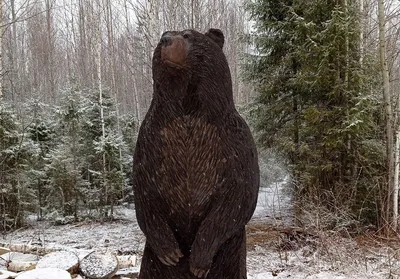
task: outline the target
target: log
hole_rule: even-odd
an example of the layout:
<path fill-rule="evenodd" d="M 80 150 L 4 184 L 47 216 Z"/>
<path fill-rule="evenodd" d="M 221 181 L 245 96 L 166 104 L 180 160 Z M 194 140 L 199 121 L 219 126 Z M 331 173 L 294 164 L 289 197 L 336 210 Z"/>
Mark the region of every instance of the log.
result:
<path fill-rule="evenodd" d="M 35 268 L 36 264 L 37 264 L 38 258 L 36 255 L 30 254 L 25 254 L 17 252 L 10 252 L 0 256 L 0 258 L 1 258 L 7 262 L 7 267 L 8 271 L 17 272 L 29 270 Z"/>
<path fill-rule="evenodd" d="M 66 271 L 61 269 L 53 268 L 43 268 L 39 269 L 36 269 L 28 271 L 22 273 L 15 278 L 19 279 L 67 279 L 71 279 L 71 275 Z"/>
<path fill-rule="evenodd" d="M 46 255 L 43 258 L 39 260 L 36 266 L 37 269 L 42 268 L 56 268 L 61 269 L 67 271 L 72 274 L 77 272 L 79 267 L 79 260 L 77 255 L 72 252 L 68 251 L 56 251 L 58 252 L 53 252 Z"/>
<path fill-rule="evenodd" d="M 56 251 L 61 249 L 50 249 L 32 245 L 28 244 L 13 244 L 2 242 L 0 242 L 0 247 L 6 248 L 14 252 L 27 253 L 34 253 L 38 255 L 43 255 Z"/>
<path fill-rule="evenodd" d="M 17 273 L 12 272 L 4 270 L 0 270 L 0 279 L 3 279 L 16 278 L 17 274 Z"/>
<path fill-rule="evenodd" d="M 116 256 L 118 261 L 118 268 L 121 269 L 127 268 L 131 267 L 136 266 L 137 257 L 134 255 L 119 255 L 121 256 Z"/>
<path fill-rule="evenodd" d="M 121 278 L 138 278 L 139 274 L 139 267 L 134 267 L 136 268 L 132 268 L 122 269 L 118 270 L 113 278 L 117 279 Z"/>
<path fill-rule="evenodd" d="M 11 252 L 11 250 L 7 248 L 3 247 L 0 247 L 0 255 L 1 255 Z"/>
<path fill-rule="evenodd" d="M 110 255 L 112 254 L 105 255 L 94 252 L 85 257 L 80 263 L 80 269 L 83 275 L 88 278 L 97 279 L 102 279 L 111 278 L 116 272 L 118 268 L 118 261 L 115 255 Z"/>

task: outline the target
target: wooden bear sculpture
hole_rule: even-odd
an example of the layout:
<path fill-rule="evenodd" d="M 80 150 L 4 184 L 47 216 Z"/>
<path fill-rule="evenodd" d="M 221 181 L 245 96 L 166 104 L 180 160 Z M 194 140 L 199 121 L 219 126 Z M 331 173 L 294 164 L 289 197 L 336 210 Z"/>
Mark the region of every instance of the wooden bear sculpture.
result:
<path fill-rule="evenodd" d="M 224 35 L 219 29 L 211 29 L 205 34 L 190 30 L 165 32 L 154 52 L 152 65 L 154 86 L 152 103 L 140 128 L 134 157 L 133 178 L 136 213 L 138 222 L 146 237 L 146 243 L 139 278 L 146 279 L 214 278 L 227 279 L 246 278 L 246 239 L 245 226 L 250 219 L 256 206 L 259 187 L 259 171 L 256 147 L 248 126 L 236 110 L 234 105 L 230 72 L 226 58 L 222 50 L 224 43 Z"/>

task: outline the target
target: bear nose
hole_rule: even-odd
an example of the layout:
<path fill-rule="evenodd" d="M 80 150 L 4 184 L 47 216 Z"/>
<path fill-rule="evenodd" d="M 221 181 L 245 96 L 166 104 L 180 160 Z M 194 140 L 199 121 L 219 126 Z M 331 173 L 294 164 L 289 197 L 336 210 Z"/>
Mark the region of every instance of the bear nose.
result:
<path fill-rule="evenodd" d="M 163 46 L 167 46 L 171 45 L 172 41 L 172 38 L 170 36 L 166 35 L 164 35 L 161 39 L 160 41 Z"/>

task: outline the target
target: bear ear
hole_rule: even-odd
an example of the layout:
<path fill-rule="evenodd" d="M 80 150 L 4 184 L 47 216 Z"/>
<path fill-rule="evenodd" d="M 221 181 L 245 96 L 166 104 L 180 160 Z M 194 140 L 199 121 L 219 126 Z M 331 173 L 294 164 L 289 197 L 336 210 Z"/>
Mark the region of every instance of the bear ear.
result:
<path fill-rule="evenodd" d="M 207 36 L 219 45 L 219 46 L 222 50 L 224 43 L 224 36 L 223 32 L 219 29 L 209 29 L 206 33 L 205 35 Z"/>

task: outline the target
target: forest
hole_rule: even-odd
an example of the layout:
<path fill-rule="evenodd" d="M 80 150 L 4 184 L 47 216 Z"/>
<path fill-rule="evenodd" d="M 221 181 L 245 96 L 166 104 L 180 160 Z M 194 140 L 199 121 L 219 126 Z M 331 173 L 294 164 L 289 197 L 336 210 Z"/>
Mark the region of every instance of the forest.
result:
<path fill-rule="evenodd" d="M 235 98 L 238 104 L 250 102 L 250 93 L 239 79 L 240 56 L 246 44 L 241 38 L 245 25 L 243 4 L 225 0 L 211 1 L 167 1 L 97 0 L 93 1 L 71 0 L 36 0 L 16 1 L 1 1 L 0 56 L 0 231 L 14 230 L 24 225 L 25 218 L 33 212 L 39 220 L 64 216 L 76 221 L 85 218 L 100 220 L 112 218 L 114 205 L 132 201 L 131 172 L 133 151 L 139 126 L 150 104 L 153 92 L 151 70 L 152 53 L 163 31 L 191 28 L 205 31 L 207 26 L 217 26 L 223 30 L 227 39 L 225 51 L 231 66 Z"/>
<path fill-rule="evenodd" d="M 274 148 L 284 155 L 292 175 L 292 186 L 299 211 L 315 212 L 315 216 L 327 216 L 322 227 L 329 228 L 346 227 L 355 232 L 359 226 L 373 225 L 381 232 L 389 233 L 397 230 L 398 211 L 399 144 L 400 138 L 399 105 L 399 39 L 398 4 L 394 1 L 318 1 L 251 1 L 248 5 L 249 14 L 254 23 L 254 31 L 247 37 L 257 52 L 248 54 L 250 62 L 245 65 L 245 76 L 253 85 L 258 95 L 250 108 L 261 146 Z"/>
<path fill-rule="evenodd" d="M 1 0 L 0 5 L 0 203 L 0 231 L 11 231 L 23 226 L 27 215 L 34 213 L 39 220 L 62 215 L 76 220 L 87 217 L 104 220 L 113 217 L 114 206 L 132 200 L 131 177 L 132 156 L 138 128 L 151 102 L 152 94 L 151 58 L 160 36 L 165 30 L 194 29 L 204 32 L 210 27 L 219 28 L 225 33 L 224 52 L 230 65 L 236 106 L 251 125 L 263 160 L 275 162 L 265 157 L 271 156 L 282 162 L 290 175 L 290 188 L 297 213 L 310 212 L 314 216 L 325 216 L 322 228 L 346 227 L 355 232 L 366 226 L 373 226 L 379 231 L 388 233 L 397 231 L 398 211 L 400 126 L 399 69 L 400 6 L 396 1 L 372 0 L 299 1 L 287 0 L 179 0 L 92 0 Z M 275 168 L 268 163 L 262 165 L 262 177 L 273 178 Z"/>

